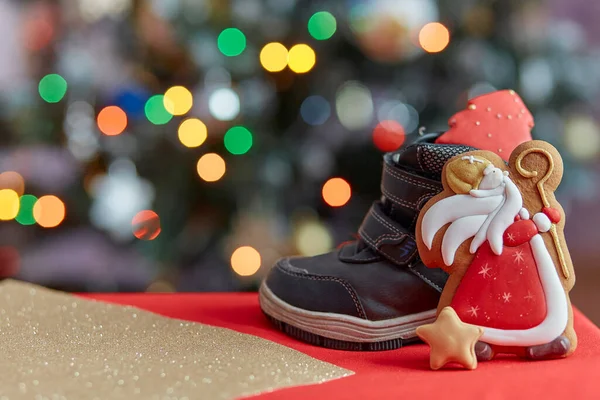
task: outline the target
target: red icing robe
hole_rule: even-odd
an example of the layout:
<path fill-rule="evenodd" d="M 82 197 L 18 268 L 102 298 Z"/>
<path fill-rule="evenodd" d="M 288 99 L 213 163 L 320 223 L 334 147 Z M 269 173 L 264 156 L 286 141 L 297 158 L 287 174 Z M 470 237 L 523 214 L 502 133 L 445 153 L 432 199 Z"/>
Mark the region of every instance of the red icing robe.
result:
<path fill-rule="evenodd" d="M 545 296 L 529 241 L 539 231 L 532 220 L 520 220 L 509 226 L 504 234 L 504 246 L 501 256 L 493 253 L 487 240 L 480 246 L 460 283 L 453 298 L 451 305 L 463 322 L 480 326 L 507 330 L 514 329 L 527 329 L 539 325 L 545 318 L 547 313 Z"/>

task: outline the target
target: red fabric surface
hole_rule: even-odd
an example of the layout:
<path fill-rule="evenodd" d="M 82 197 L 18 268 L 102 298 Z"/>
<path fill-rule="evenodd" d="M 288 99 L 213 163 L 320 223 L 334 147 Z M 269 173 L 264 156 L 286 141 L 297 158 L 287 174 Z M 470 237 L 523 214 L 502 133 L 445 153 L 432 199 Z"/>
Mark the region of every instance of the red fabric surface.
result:
<path fill-rule="evenodd" d="M 312 356 L 355 372 L 352 376 L 317 385 L 294 387 L 256 396 L 259 400 L 350 399 L 428 399 L 471 398 L 495 400 L 504 399 L 599 399 L 598 384 L 600 371 L 600 330 L 583 315 L 575 309 L 575 328 L 579 337 L 579 346 L 575 354 L 566 359 L 534 362 L 523 361 L 510 357 L 479 364 L 477 370 L 450 369 L 431 371 L 428 366 L 428 348 L 424 345 L 416 345 L 393 351 L 364 353 L 329 350 L 308 345 L 290 338 L 271 328 L 260 311 L 256 294 L 88 294 L 84 297 L 110 302 L 136 306 L 165 316 L 193 321 L 228 328 L 274 341 Z"/>

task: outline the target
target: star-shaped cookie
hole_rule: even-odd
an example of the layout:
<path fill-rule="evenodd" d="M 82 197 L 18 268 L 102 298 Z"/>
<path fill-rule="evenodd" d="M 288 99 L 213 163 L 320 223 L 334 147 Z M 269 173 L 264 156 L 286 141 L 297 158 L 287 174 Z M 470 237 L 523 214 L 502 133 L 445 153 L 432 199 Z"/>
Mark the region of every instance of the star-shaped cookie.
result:
<path fill-rule="evenodd" d="M 475 345 L 484 332 L 483 328 L 468 324 L 462 322 L 452 307 L 444 307 L 434 323 L 421 326 L 417 328 L 416 332 L 418 336 L 430 346 L 430 368 L 436 370 L 451 362 L 455 362 L 468 369 L 475 369 L 477 366 L 477 358 L 475 352 Z"/>

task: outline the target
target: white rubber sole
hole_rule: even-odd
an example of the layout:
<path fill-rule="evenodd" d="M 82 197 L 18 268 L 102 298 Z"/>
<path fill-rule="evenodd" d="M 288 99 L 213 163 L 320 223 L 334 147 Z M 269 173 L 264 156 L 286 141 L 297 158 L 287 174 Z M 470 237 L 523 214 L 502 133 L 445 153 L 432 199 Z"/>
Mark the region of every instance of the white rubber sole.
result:
<path fill-rule="evenodd" d="M 347 315 L 304 310 L 291 305 L 278 298 L 263 281 L 259 291 L 259 299 L 263 312 L 275 319 L 307 332 L 327 338 L 348 342 L 365 343 L 373 343 L 399 339 L 408 340 L 416 337 L 416 328 L 422 325 L 436 321 L 436 310 L 434 309 L 416 314 L 392 319 L 377 321 L 370 321 Z"/>

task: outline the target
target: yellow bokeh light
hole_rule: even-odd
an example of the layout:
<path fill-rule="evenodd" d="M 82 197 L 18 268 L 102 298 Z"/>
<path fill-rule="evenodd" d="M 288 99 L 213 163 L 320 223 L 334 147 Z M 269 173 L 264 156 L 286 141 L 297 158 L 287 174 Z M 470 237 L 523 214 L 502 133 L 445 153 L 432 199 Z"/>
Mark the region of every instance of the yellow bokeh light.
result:
<path fill-rule="evenodd" d="M 193 97 L 191 92 L 186 88 L 182 86 L 175 86 L 168 89 L 165 93 L 163 99 L 163 103 L 166 110 L 173 115 L 179 116 L 184 114 L 188 112 L 191 108 L 193 104 Z"/>
<path fill-rule="evenodd" d="M 444 50 L 449 43 L 450 39 L 450 35 L 448 29 L 440 23 L 436 22 L 432 22 L 423 26 L 419 33 L 419 45 L 427 52 L 432 53 L 436 53 Z"/>
<path fill-rule="evenodd" d="M 52 228 L 57 226 L 64 221 L 66 212 L 64 203 L 56 196 L 48 195 L 39 198 L 35 204 L 33 210 L 33 214 L 36 221 L 39 225 L 45 228 Z"/>
<path fill-rule="evenodd" d="M 20 207 L 19 195 L 14 190 L 10 189 L 2 189 L 0 192 L 0 220 L 4 220 L 6 221 L 14 219 L 18 214 Z"/>
<path fill-rule="evenodd" d="M 243 246 L 236 249 L 233 253 L 231 257 L 231 264 L 232 268 L 238 275 L 243 276 L 250 276 L 256 273 L 259 269 L 261 265 L 261 256 L 259 252 L 252 247 L 248 246 Z"/>
<path fill-rule="evenodd" d="M 181 123 L 178 129 L 178 136 L 181 143 L 185 146 L 189 148 L 193 148 L 198 147 L 203 144 L 207 137 L 207 128 L 205 124 L 200 120 L 196 118 L 191 118 L 186 120 Z"/>
<path fill-rule="evenodd" d="M 312 256 L 328 252 L 333 246 L 333 239 L 327 227 L 318 221 L 308 221 L 300 225 L 295 232 L 295 241 L 296 247 L 299 253 L 304 256 Z"/>
<path fill-rule="evenodd" d="M 287 66 L 288 62 L 288 51 L 285 46 L 277 42 L 273 42 L 269 43 L 263 47 L 260 53 L 260 63 L 267 71 L 272 72 L 278 72 L 283 70 Z"/>
<path fill-rule="evenodd" d="M 292 47 L 289 52 L 288 64 L 291 70 L 297 73 L 305 73 L 309 71 L 314 67 L 316 60 L 316 55 L 313 49 L 309 46 L 305 44 L 299 44 Z"/>
<path fill-rule="evenodd" d="M 226 169 L 226 165 L 224 159 L 216 153 L 209 153 L 202 156 L 199 160 L 197 164 L 197 171 L 200 178 L 208 182 L 213 182 L 217 181 L 222 178 L 225 173 Z"/>

